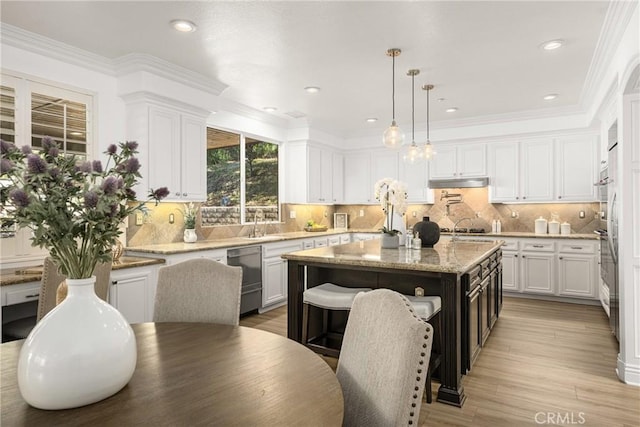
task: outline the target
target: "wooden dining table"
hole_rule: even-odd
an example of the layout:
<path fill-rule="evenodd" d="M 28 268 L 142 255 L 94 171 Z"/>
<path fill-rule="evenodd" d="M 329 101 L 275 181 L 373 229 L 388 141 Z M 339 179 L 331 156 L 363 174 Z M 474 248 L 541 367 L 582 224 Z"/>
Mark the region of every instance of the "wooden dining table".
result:
<path fill-rule="evenodd" d="M 1 359 L 1 404 L 0 426 L 106 425 L 123 426 L 140 425 L 165 426 L 193 426 L 197 425 L 220 426 L 240 425 L 263 426 L 313 425 L 338 426 L 342 424 L 344 406 L 341 388 L 333 371 L 320 357 L 299 343 L 281 336 L 248 327 L 201 323 L 144 323 L 132 325 L 137 341 L 138 356 L 136 369 L 130 381 L 121 391 L 102 401 L 79 408 L 53 411 L 36 409 L 28 405 L 21 396 L 17 381 L 17 360 L 23 340 L 0 345 Z"/>

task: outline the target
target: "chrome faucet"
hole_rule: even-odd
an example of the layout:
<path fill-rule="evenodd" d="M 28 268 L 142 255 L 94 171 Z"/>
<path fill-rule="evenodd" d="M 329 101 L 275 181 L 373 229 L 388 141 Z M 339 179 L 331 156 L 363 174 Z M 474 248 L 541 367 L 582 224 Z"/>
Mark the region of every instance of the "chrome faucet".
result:
<path fill-rule="evenodd" d="M 471 223 L 472 226 L 473 224 L 473 220 L 470 218 L 467 217 L 463 218 L 454 223 L 452 235 L 452 241 L 454 241 L 458 239 L 457 235 L 456 234 L 456 230 L 459 224 L 465 220 L 469 220 Z"/>
<path fill-rule="evenodd" d="M 254 213 L 254 224 L 251 234 L 250 232 L 250 237 L 256 238 L 254 237 L 259 237 L 257 233 L 258 215 L 259 212 L 262 216 L 264 215 L 262 209 L 257 209 Z"/>

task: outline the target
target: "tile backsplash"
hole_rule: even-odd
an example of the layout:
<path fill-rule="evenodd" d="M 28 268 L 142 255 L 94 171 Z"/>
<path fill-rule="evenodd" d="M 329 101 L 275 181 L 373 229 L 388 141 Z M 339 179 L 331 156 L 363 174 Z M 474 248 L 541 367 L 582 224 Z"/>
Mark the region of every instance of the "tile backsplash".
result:
<path fill-rule="evenodd" d="M 541 216 L 550 221 L 555 214 L 560 222 L 571 223 L 571 233 L 592 233 L 600 224 L 598 217 L 599 203 L 517 204 L 488 204 L 488 188 L 476 188 L 472 189 L 452 189 L 448 192 L 461 194 L 461 203 L 450 205 L 447 214 L 446 199 L 440 200 L 441 190 L 435 190 L 435 204 L 409 205 L 406 215 L 407 227 L 411 227 L 425 215 L 442 227 L 452 228 L 457 221 L 463 218 L 471 218 L 473 223 L 466 221 L 459 226 L 481 228 L 491 232 L 491 223 L 493 219 L 500 219 L 502 231 L 534 232 L 534 221 Z M 257 228 L 261 232 L 274 233 L 302 231 L 308 220 L 333 228 L 333 216 L 335 212 L 348 214 L 349 229 L 368 230 L 376 230 L 382 227 L 384 218 L 380 205 L 324 205 L 282 204 L 281 223 L 259 224 Z M 135 216 L 130 216 L 127 231 L 127 246 L 178 242 L 182 241 L 184 223 L 181 212 L 182 204 L 161 202 L 158 206 L 148 205 L 149 213 L 146 217 L 147 222 L 140 226 L 135 226 Z M 202 227 L 199 216 L 196 231 L 199 240 L 208 240 L 249 235 L 254 224 Z M 174 224 L 169 223 L 170 214 L 174 215 Z M 580 212 L 584 212 L 584 218 L 580 218 Z"/>

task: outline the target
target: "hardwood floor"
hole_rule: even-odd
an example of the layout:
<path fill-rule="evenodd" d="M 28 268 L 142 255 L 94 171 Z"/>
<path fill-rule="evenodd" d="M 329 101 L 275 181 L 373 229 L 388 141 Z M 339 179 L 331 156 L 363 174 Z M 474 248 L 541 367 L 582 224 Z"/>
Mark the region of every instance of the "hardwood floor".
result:
<path fill-rule="evenodd" d="M 617 342 L 610 333 L 607 316 L 600 307 L 517 298 L 505 298 L 503 311 L 474 366 L 463 382 L 467 399 L 462 409 L 435 402 L 421 405 L 420 424 L 427 426 L 523 426 L 550 425 L 621 426 L 625 427 L 640 426 L 640 388 L 627 385 L 618 380 L 615 373 L 617 350 Z M 286 306 L 262 314 L 241 318 L 241 325 L 265 330 L 286 336 Z M 323 358 L 335 369 L 337 359 Z M 433 391 L 437 391 L 438 384 L 434 380 Z"/>

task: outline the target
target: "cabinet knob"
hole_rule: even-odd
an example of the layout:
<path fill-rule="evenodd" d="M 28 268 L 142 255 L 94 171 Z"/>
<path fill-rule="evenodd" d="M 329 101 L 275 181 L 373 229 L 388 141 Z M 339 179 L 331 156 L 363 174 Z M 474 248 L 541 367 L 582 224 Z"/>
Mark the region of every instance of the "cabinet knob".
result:
<path fill-rule="evenodd" d="M 516 200 L 520 199 L 518 198 L 520 197 L 516 197 Z"/>
<path fill-rule="evenodd" d="M 564 258 L 561 256 L 560 255 L 559 260 L 562 260 Z"/>
<path fill-rule="evenodd" d="M 180 196 L 180 192 L 176 192 L 175 194 L 176 196 Z"/>
<path fill-rule="evenodd" d="M 558 196 L 558 199 L 561 199 L 562 197 L 563 196 Z"/>
<path fill-rule="evenodd" d="M 188 195 L 186 194 L 188 193 L 184 192 L 181 194 L 186 197 Z"/>
<path fill-rule="evenodd" d="M 525 255 L 522 255 L 522 258 L 525 258 Z"/>
<path fill-rule="evenodd" d="M 517 258 L 518 256 L 519 255 L 515 254 L 514 257 Z"/>
<path fill-rule="evenodd" d="M 113 285 L 117 285 L 118 281 L 117 283 L 117 280 L 114 280 L 110 283 Z"/>

